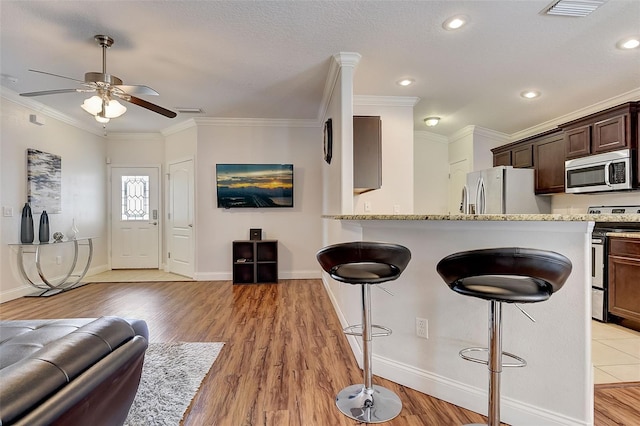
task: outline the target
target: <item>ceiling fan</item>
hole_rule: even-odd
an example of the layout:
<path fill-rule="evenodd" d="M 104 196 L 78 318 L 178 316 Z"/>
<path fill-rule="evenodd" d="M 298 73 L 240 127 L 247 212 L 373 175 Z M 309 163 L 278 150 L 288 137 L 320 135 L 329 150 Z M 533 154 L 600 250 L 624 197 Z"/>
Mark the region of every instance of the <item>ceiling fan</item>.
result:
<path fill-rule="evenodd" d="M 78 82 L 83 86 L 73 89 L 61 89 L 22 93 L 21 96 L 30 97 L 74 92 L 85 93 L 95 93 L 96 95 L 86 100 L 82 106 L 84 110 L 95 116 L 96 120 L 104 124 L 111 118 L 118 117 L 125 112 L 126 108 L 117 102 L 117 98 L 144 108 L 170 118 L 177 117 L 177 113 L 137 97 L 133 95 L 160 95 L 156 91 L 146 85 L 124 85 L 121 79 L 106 72 L 106 50 L 113 45 L 114 40 L 106 35 L 97 35 L 93 38 L 102 48 L 102 72 L 87 72 L 84 77 L 84 81 L 39 70 L 29 69 L 30 71 L 62 78 Z"/>

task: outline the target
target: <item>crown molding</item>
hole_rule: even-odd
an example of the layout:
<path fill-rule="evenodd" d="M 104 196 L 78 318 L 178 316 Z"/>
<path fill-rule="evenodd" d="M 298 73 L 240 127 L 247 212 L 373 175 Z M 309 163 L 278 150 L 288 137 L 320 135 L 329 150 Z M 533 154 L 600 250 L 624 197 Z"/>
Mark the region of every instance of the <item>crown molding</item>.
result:
<path fill-rule="evenodd" d="M 150 133 L 110 133 L 106 136 L 108 140 L 124 140 L 131 141 L 129 140 L 148 141 L 164 141 L 162 133 L 156 132 L 152 132 Z"/>
<path fill-rule="evenodd" d="M 423 130 L 416 130 L 418 131 L 414 131 L 414 143 L 415 141 L 415 136 L 417 136 L 423 138 L 429 139 L 428 143 L 429 142 L 434 142 L 438 143 L 447 144 L 449 143 L 449 137 L 435 133 Z"/>
<path fill-rule="evenodd" d="M 410 107 L 414 107 L 419 102 L 420 98 L 418 97 L 383 96 L 361 95 L 355 95 L 353 103 L 357 106 L 387 106 Z"/>
<path fill-rule="evenodd" d="M 360 61 L 362 57 L 359 53 L 355 52 L 340 52 L 333 55 L 334 62 L 337 62 L 340 67 L 356 67 Z"/>
<path fill-rule="evenodd" d="M 193 127 L 197 127 L 196 123 L 194 118 L 191 118 L 185 121 L 168 127 L 164 129 L 160 132 L 163 136 L 168 136 L 188 129 Z"/>
<path fill-rule="evenodd" d="M 0 86 L 0 96 L 6 100 L 56 120 L 74 127 L 88 132 L 97 136 L 104 137 L 104 133 L 103 129 L 90 126 L 86 123 L 71 117 L 30 98 L 22 97 L 17 93 L 3 86 Z"/>
<path fill-rule="evenodd" d="M 599 102 L 584 108 L 575 111 L 565 115 L 539 124 L 510 135 L 510 141 L 517 141 L 555 128 L 559 125 L 565 123 L 578 119 L 627 102 L 637 101 L 640 97 L 640 88 L 636 88 L 627 92 Z"/>
<path fill-rule="evenodd" d="M 193 119 L 193 120 L 197 126 L 220 126 L 251 127 L 321 127 L 321 121 L 314 119 L 276 119 L 254 118 L 213 118 L 202 117 Z"/>

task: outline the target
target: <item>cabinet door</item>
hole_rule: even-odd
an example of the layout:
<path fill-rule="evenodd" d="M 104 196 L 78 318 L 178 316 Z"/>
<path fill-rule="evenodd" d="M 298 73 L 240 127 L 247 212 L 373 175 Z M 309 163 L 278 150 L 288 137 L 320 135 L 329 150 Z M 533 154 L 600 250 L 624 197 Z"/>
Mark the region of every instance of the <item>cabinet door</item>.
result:
<path fill-rule="evenodd" d="M 535 183 L 535 193 L 540 194 L 561 193 L 565 191 L 565 176 L 564 161 L 565 139 L 561 133 L 559 134 L 550 136 L 543 139 L 534 145 Z"/>
<path fill-rule="evenodd" d="M 493 165 L 496 166 L 512 166 L 511 159 L 512 152 L 510 150 L 500 153 L 494 154 L 493 159 Z"/>
<path fill-rule="evenodd" d="M 512 152 L 512 156 L 513 166 L 516 168 L 527 168 L 532 167 L 534 163 L 533 158 L 532 144 L 529 144 L 522 147 L 514 148 Z"/>
<path fill-rule="evenodd" d="M 379 116 L 354 116 L 353 121 L 353 159 L 354 163 L 353 167 L 354 193 L 361 193 L 381 188 L 382 179 L 381 174 L 381 121 Z"/>
<path fill-rule="evenodd" d="M 628 144 L 627 130 L 629 130 L 627 125 L 629 116 L 628 114 L 623 114 L 625 115 L 615 117 L 595 123 L 593 126 L 593 152 L 596 153 L 620 149 L 624 149 Z"/>
<path fill-rule="evenodd" d="M 640 259 L 615 256 L 610 255 L 608 260 L 609 264 L 609 312 L 620 317 L 633 320 L 640 321 L 640 278 Z"/>
<path fill-rule="evenodd" d="M 565 154 L 567 159 L 583 156 L 590 154 L 591 130 L 591 126 L 589 125 L 567 130 L 565 132 L 564 140 L 565 148 Z"/>

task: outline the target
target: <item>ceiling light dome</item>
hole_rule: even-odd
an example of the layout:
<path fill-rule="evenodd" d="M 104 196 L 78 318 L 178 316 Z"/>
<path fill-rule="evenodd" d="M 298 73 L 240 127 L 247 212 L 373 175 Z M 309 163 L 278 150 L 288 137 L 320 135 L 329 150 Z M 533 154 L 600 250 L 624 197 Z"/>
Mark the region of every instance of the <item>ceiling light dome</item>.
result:
<path fill-rule="evenodd" d="M 527 99 L 533 99 L 537 98 L 541 96 L 541 94 L 539 91 L 535 90 L 527 90 L 520 93 L 520 96 Z"/>
<path fill-rule="evenodd" d="M 640 36 L 635 36 L 637 37 L 631 37 L 623 39 L 616 43 L 616 47 L 623 50 L 628 50 L 638 48 L 640 45 Z"/>
<path fill-rule="evenodd" d="M 469 18 L 465 15 L 456 15 L 444 21 L 442 25 L 445 30 L 457 30 L 465 25 L 469 22 Z"/>
<path fill-rule="evenodd" d="M 428 117 L 424 119 L 424 121 L 425 125 L 429 127 L 433 127 L 437 125 L 439 123 L 440 119 L 440 117 Z"/>

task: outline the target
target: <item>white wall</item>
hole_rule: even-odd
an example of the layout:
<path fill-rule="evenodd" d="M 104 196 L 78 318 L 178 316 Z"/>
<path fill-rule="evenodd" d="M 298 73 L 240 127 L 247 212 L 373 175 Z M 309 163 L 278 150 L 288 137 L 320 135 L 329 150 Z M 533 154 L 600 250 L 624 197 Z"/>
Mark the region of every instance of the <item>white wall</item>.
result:
<path fill-rule="evenodd" d="M 51 233 L 58 231 L 68 234 L 74 217 L 81 236 L 99 237 L 95 240 L 92 272 L 106 269 L 107 259 L 106 218 L 106 143 L 103 137 L 78 128 L 52 117 L 14 102 L 3 94 L 1 101 L 1 125 L 0 129 L 2 177 L 3 185 L 0 189 L 0 202 L 2 207 L 13 209 L 13 217 L 1 217 L 0 258 L 0 301 L 10 300 L 35 291 L 31 286 L 23 283 L 17 271 L 17 249 L 7 245 L 20 242 L 20 220 L 21 210 L 26 200 L 26 148 L 33 148 L 61 156 L 62 160 L 62 213 L 49 215 Z M 61 275 L 70 258 L 69 245 L 48 247 L 43 253 L 43 265 L 47 276 L 55 277 Z M 45 125 L 39 126 L 29 122 L 29 115 L 36 113 L 46 120 Z M 63 257 L 61 266 L 55 265 L 55 259 L 58 255 Z M 40 215 L 36 214 L 34 218 L 36 234 Z"/>
<path fill-rule="evenodd" d="M 380 116 L 382 123 L 382 184 L 380 189 L 354 196 L 354 205 L 353 212 L 357 214 L 411 214 L 414 210 L 413 190 L 414 186 L 414 174 L 413 107 L 418 99 L 413 97 L 354 96 L 354 115 L 375 116 Z M 364 205 L 365 201 L 369 203 L 371 210 L 365 212 Z"/>
<path fill-rule="evenodd" d="M 281 279 L 319 277 L 320 272 L 314 255 L 321 246 L 321 219 L 322 181 L 321 176 L 322 152 L 322 130 L 315 121 L 313 125 L 291 121 L 283 123 L 266 120 L 253 121 L 249 120 L 229 121 L 198 122 L 197 162 L 195 175 L 197 184 L 196 191 L 196 279 L 230 279 L 232 270 L 231 241 L 249 239 L 249 228 L 262 228 L 263 239 L 279 239 L 279 270 Z M 215 170 L 216 163 L 292 163 L 294 167 L 294 208 L 226 209 L 217 208 Z"/>
<path fill-rule="evenodd" d="M 414 190 L 413 194 L 414 214 L 447 214 L 448 210 L 447 202 L 448 196 L 449 169 L 448 152 L 448 138 L 426 131 L 415 131 L 414 136 Z"/>

